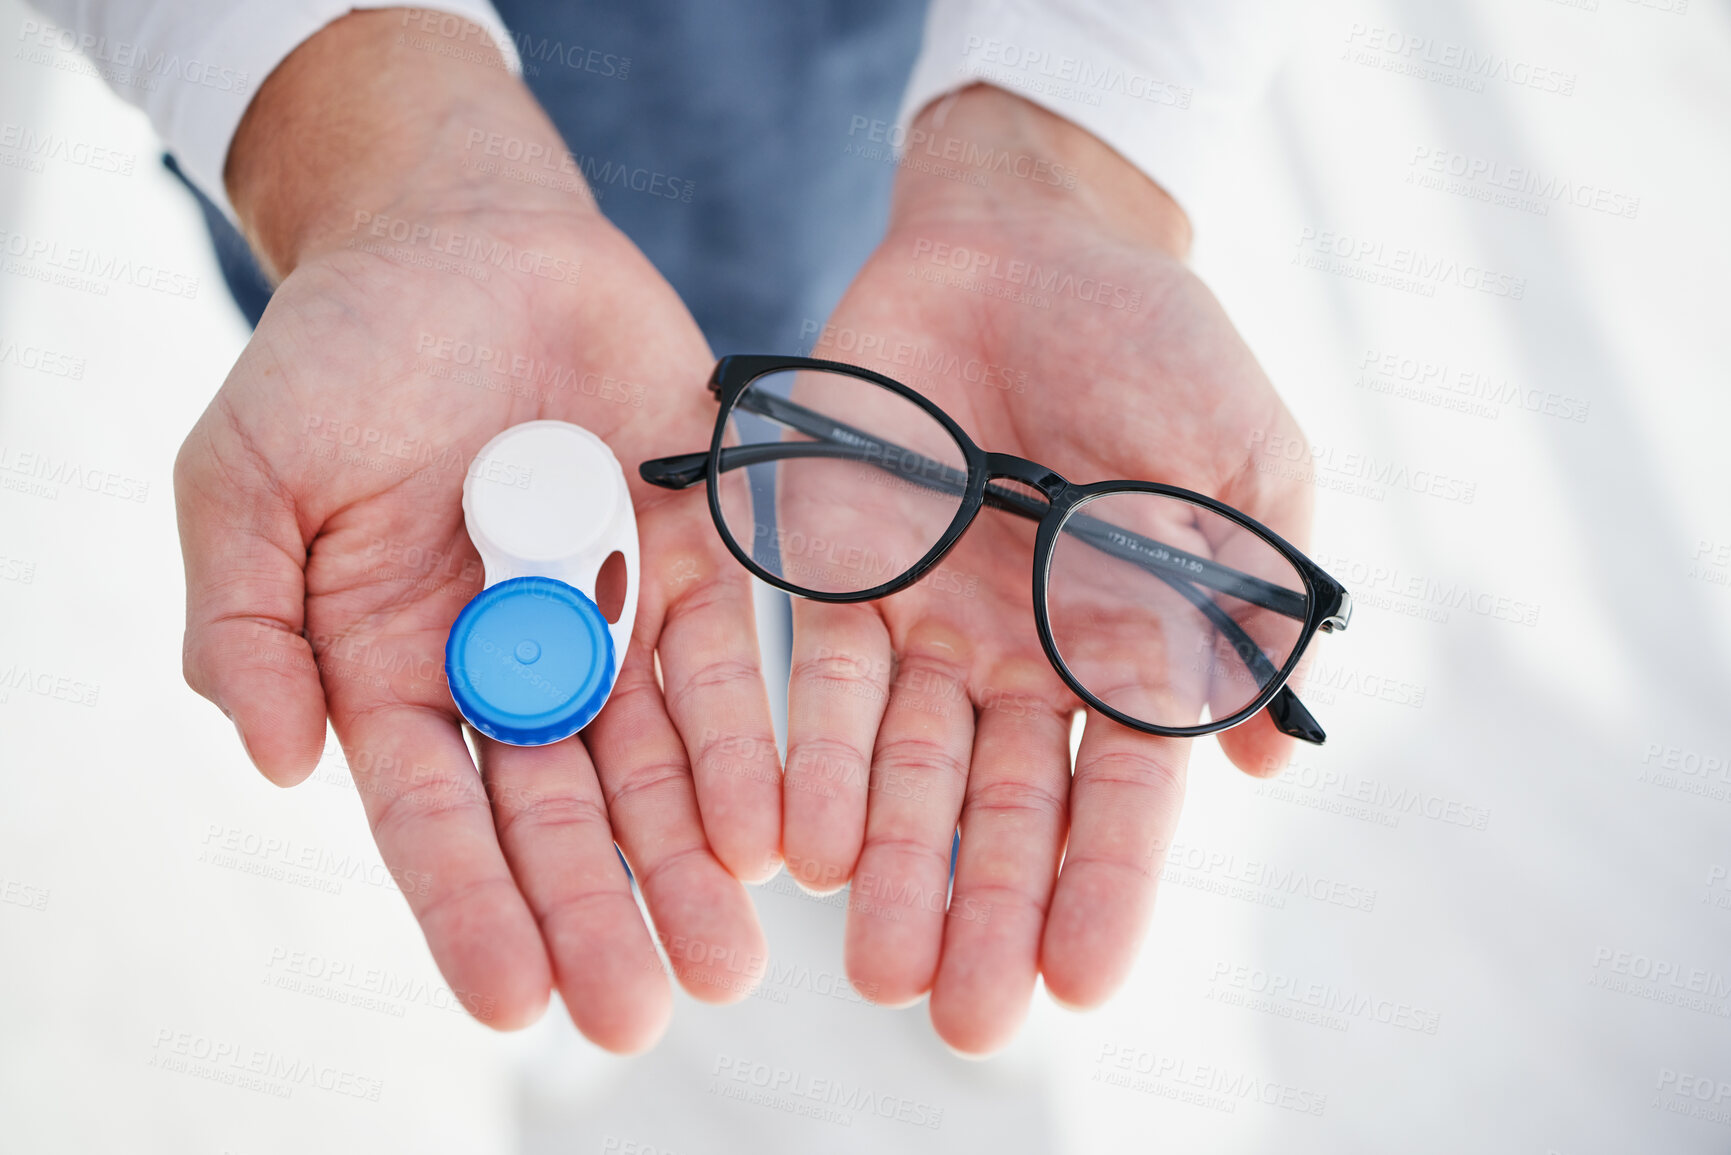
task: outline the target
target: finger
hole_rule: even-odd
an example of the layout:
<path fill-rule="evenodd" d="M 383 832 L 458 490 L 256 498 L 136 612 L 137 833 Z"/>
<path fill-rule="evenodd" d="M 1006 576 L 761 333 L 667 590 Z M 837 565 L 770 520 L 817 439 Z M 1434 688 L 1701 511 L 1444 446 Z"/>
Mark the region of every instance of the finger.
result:
<path fill-rule="evenodd" d="M 551 960 L 553 978 L 576 1025 L 587 1038 L 609 1051 L 628 1053 L 646 1050 L 663 1034 L 671 1013 L 671 993 L 614 844 L 610 823 L 589 755 L 578 739 L 540 747 L 515 747 L 483 738 L 481 748 L 483 774 L 504 856 L 538 925 Z"/>
<path fill-rule="evenodd" d="M 1313 516 L 1314 487 L 1287 476 L 1284 472 L 1249 469 L 1240 474 L 1228 488 L 1224 499 L 1239 505 L 1300 550 L 1307 548 Z M 1272 777 L 1287 764 L 1297 743 L 1277 730 L 1265 709 L 1241 725 L 1217 735 L 1223 751 L 1238 768 L 1256 777 Z M 1268 550 L 1248 535 L 1233 535 L 1232 546 L 1221 560 L 1288 588 L 1303 589 L 1301 581 L 1285 562 L 1271 563 Z M 1258 643 L 1279 638 L 1287 624 L 1241 607 L 1238 617 Z M 1286 442 L 1307 445 L 1283 408 L 1269 424 L 1287 427 Z M 1283 664 L 1285 655 L 1278 644 L 1265 647 L 1277 651 L 1272 655 L 1276 665 Z M 1302 679 L 1295 673 L 1291 683 L 1296 691 Z"/>
<path fill-rule="evenodd" d="M 966 688 L 972 658 L 969 640 L 950 628 L 928 622 L 915 626 L 905 642 L 873 756 L 865 838 L 852 881 L 846 932 L 845 964 L 855 986 L 874 1001 L 894 1006 L 912 1002 L 930 988 L 938 961 L 944 925 L 952 847 L 968 773 L 974 726 L 973 707 Z"/>
<path fill-rule="evenodd" d="M 481 1021 L 500 1029 L 516 1029 L 538 1020 L 545 1007 L 552 981 L 548 961 L 537 925 L 500 850 L 491 808 L 454 718 L 424 706 L 378 703 L 361 710 L 339 704 L 335 723 L 382 857 L 405 894 L 444 977 L 466 1007 Z"/>
<path fill-rule="evenodd" d="M 698 505 L 684 502 L 686 509 L 649 522 L 644 551 L 679 586 L 671 592 L 656 648 L 665 684 L 665 707 L 689 751 L 703 830 L 716 857 L 743 881 L 763 881 L 780 867 L 781 774 L 757 642 L 749 576 L 715 548 L 692 548 L 689 541 L 713 542 L 714 532 L 706 520 L 698 525 Z"/>
<path fill-rule="evenodd" d="M 1075 1007 L 1093 1007 L 1113 993 L 1128 973 L 1150 922 L 1158 874 L 1179 816 L 1190 741 L 1142 734 L 1090 711 L 1080 747 L 1070 793 L 1070 834 L 1041 944 L 1041 968 L 1048 989 L 1056 1000 Z"/>
<path fill-rule="evenodd" d="M 825 894 L 842 886 L 852 874 L 864 837 L 872 751 L 886 703 L 892 654 L 888 633 L 876 609 L 867 606 L 830 604 L 796 598 L 793 605 L 793 650 L 789 681 L 787 766 L 783 784 L 783 850 L 790 875 L 804 888 Z"/>
<path fill-rule="evenodd" d="M 1222 597 L 1231 629 L 1223 630 L 1198 623 L 1198 631 L 1207 639 L 1196 648 L 1207 651 L 1202 663 L 1210 672 L 1209 699 L 1213 718 L 1225 718 L 1240 712 L 1256 694 L 1263 692 L 1277 669 L 1286 665 L 1303 635 L 1303 619 Z M 1275 775 L 1290 756 L 1293 740 L 1277 730 L 1266 708 L 1233 728 L 1219 733 L 1221 748 L 1240 769 L 1257 777 Z M 1306 587 L 1301 576 L 1279 553 L 1256 536 L 1246 532 L 1235 535 L 1215 557 L 1223 563 L 1302 596 Z M 1266 661 L 1259 666 L 1250 663 L 1245 656 L 1257 654 Z"/>
<path fill-rule="evenodd" d="M 1039 967 L 1040 943 L 1067 826 L 1069 778 L 1069 710 L 1045 699 L 1052 674 L 1045 664 L 1022 660 L 994 671 L 991 693 L 980 709 L 961 823 L 961 837 L 940 962 L 931 1000 L 931 1019 L 940 1036 L 954 1048 L 973 1055 L 994 1051 L 1009 1042 L 1026 1016 Z"/>
<path fill-rule="evenodd" d="M 226 460 L 202 420 L 181 450 L 175 466 L 175 496 L 186 578 L 186 626 L 182 664 L 187 684 L 230 717 L 251 760 L 268 779 L 281 787 L 298 783 L 315 769 L 325 741 L 326 705 L 312 648 L 303 634 L 305 547 L 291 501 L 280 488 L 261 479 L 248 460 Z"/>
<path fill-rule="evenodd" d="M 1296 745 L 1295 740 L 1277 730 L 1266 708 L 1236 728 L 1219 733 L 1218 738 L 1223 751 L 1238 768 L 1256 777 L 1271 777 L 1278 774 L 1288 762 Z"/>
<path fill-rule="evenodd" d="M 630 647 L 608 705 L 583 734 L 596 767 L 615 838 L 632 869 L 656 927 L 656 933 L 683 988 L 704 1002 L 727 1003 L 746 997 L 760 979 L 768 961 L 764 939 L 744 886 L 722 866 L 710 849 L 698 811 L 686 750 L 666 713 L 655 677 L 650 647 L 640 641 L 654 635 L 660 624 L 638 617 L 638 637 Z"/>

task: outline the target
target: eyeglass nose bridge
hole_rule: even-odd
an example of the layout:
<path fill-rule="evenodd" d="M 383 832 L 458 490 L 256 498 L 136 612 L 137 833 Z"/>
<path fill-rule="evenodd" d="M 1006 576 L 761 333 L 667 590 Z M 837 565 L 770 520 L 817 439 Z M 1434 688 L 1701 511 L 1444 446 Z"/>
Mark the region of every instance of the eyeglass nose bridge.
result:
<path fill-rule="evenodd" d="M 1067 480 L 1047 467 L 1015 455 L 999 453 L 986 453 L 986 470 L 989 480 L 1006 479 L 1015 481 L 1038 491 L 1049 501 L 1054 501 L 1070 486 Z"/>

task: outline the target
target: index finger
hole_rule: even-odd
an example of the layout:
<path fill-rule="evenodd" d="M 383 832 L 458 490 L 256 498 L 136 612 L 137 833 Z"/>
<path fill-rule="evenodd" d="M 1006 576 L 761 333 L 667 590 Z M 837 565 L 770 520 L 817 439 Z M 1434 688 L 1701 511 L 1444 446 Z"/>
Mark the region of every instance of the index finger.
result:
<path fill-rule="evenodd" d="M 664 501 L 640 519 L 645 558 L 652 558 L 663 582 L 655 592 L 646 588 L 640 620 L 662 622 L 654 644 L 662 674 L 665 708 L 687 751 L 703 832 L 716 857 L 740 880 L 759 883 L 773 875 L 780 865 L 782 775 L 761 667 L 750 578 L 723 550 L 703 503 L 693 494 Z"/>
<path fill-rule="evenodd" d="M 285 787 L 299 782 L 314 770 L 325 738 L 326 705 L 312 648 L 302 633 L 305 622 L 305 546 L 292 504 L 279 486 L 247 473 L 252 463 L 223 460 L 225 452 L 232 453 L 210 429 L 208 414 L 189 436 L 175 463 L 176 508 L 186 579 L 186 624 L 182 663 L 186 682 L 231 717 L 251 760 L 272 782 Z"/>

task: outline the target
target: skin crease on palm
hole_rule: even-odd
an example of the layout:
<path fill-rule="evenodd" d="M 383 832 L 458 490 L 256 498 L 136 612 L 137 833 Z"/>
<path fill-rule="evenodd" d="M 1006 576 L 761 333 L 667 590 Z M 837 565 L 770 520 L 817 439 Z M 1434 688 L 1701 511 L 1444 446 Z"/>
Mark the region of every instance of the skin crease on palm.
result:
<path fill-rule="evenodd" d="M 749 582 L 711 526 L 701 489 L 671 494 L 637 482 L 638 461 L 706 444 L 714 420 L 709 349 L 676 295 L 581 191 L 550 190 L 464 165 L 475 127 L 564 151 L 553 126 L 505 70 L 398 45 L 400 12 L 351 13 L 303 44 L 261 87 L 230 149 L 227 188 L 257 252 L 283 279 L 253 339 L 181 451 L 175 485 L 188 578 L 187 681 L 233 718 L 255 764 L 279 786 L 302 780 L 319 760 L 327 716 L 342 744 L 384 860 L 398 878 L 448 984 L 482 1021 L 509 1028 L 535 1020 L 555 986 L 582 1032 L 613 1051 L 641 1050 L 661 1035 L 672 1007 L 664 971 L 613 848 L 624 850 L 675 975 L 694 996 L 719 1003 L 745 996 L 767 953 L 744 887 L 788 863 L 797 879 L 825 890 L 854 879 L 847 943 L 849 974 L 873 999 L 903 1004 L 928 992 L 938 1034 L 967 1054 L 1001 1047 L 1024 1017 L 1037 972 L 1061 1002 L 1096 1005 L 1121 983 L 1149 924 L 1159 855 L 1178 817 L 1187 746 L 1090 718 L 1072 782 L 1066 743 L 1075 702 L 1052 672 L 1032 631 L 1028 526 L 986 511 L 945 566 L 979 582 L 968 599 L 927 582 L 872 606 L 796 602 L 788 775 L 780 775 L 756 650 Z M 1303 545 L 1309 489 L 1251 468 L 1251 432 L 1297 436 L 1296 427 L 1214 300 L 1180 262 L 1189 227 L 1161 190 L 1088 135 L 998 89 L 972 88 L 923 112 L 918 126 L 1075 165 L 1081 180 L 1068 192 L 995 174 L 984 189 L 902 170 L 889 233 L 844 299 L 833 324 L 1022 370 L 1024 393 L 938 379 L 919 384 L 986 448 L 1030 456 L 1081 482 L 1122 476 L 1172 482 L 1223 498 Z M 609 707 L 578 739 L 530 750 L 481 741 L 478 771 L 441 675 L 445 632 L 480 583 L 459 505 L 465 463 L 493 435 L 514 423 L 548 417 L 576 421 L 608 439 L 631 481 L 641 537 L 644 586 L 632 645 Z M 1055 296 L 1046 310 L 908 277 L 921 239 L 1053 266 L 1140 291 L 1134 313 Z M 445 341 L 481 346 L 560 371 L 563 389 L 498 374 L 487 388 L 432 353 Z M 1271 773 L 1287 746 L 1261 716 L 1221 738 L 1235 763 Z M 436 265 L 455 234 L 509 246 L 531 269 Z M 371 236 L 357 212 L 431 230 L 409 244 Z M 842 789 L 810 789 L 810 767 L 854 763 Z M 957 821 L 964 835 L 950 916 L 941 897 Z M 640 386 L 641 406 L 575 383 L 604 379 Z M 864 785 L 915 781 L 923 801 Z"/>
<path fill-rule="evenodd" d="M 1097 1006 L 1123 982 L 1150 924 L 1157 873 L 1180 811 L 1189 741 L 1146 735 L 1090 714 L 1072 774 L 1068 738 L 1078 702 L 1053 672 L 1037 640 L 1031 607 L 1032 525 L 986 509 L 934 576 L 873 604 L 839 605 L 797 600 L 782 844 L 791 874 L 815 891 L 853 881 L 845 951 L 850 977 L 878 1001 L 901 1005 L 927 994 L 936 1031 L 962 1053 L 989 1053 L 1014 1037 L 1039 976 L 1061 1003 Z M 900 365 L 842 348 L 911 349 L 1012 369 L 1023 389 L 931 372 L 912 382 L 986 449 L 1029 457 L 1080 483 L 1128 477 L 1177 484 L 1243 509 L 1302 548 L 1308 533 L 1312 492 L 1304 483 L 1254 468 L 1254 435 L 1299 437 L 1297 426 L 1212 295 L 1183 264 L 1190 228 L 1175 203 L 1118 155 L 1066 122 L 995 88 L 974 87 L 924 110 L 908 139 L 962 142 L 1071 165 L 1080 177 L 1072 190 L 995 173 L 985 189 L 906 166 L 898 173 L 890 230 L 837 309 L 813 353 L 907 379 Z M 1013 260 L 1127 289 L 1105 305 L 1050 291 L 1044 306 L 975 290 L 989 277 L 961 278 L 980 256 L 1004 269 Z M 1218 738 L 1232 762 L 1253 775 L 1275 773 L 1292 744 L 1261 714 Z M 944 902 L 953 836 L 961 831 L 953 894 Z"/>

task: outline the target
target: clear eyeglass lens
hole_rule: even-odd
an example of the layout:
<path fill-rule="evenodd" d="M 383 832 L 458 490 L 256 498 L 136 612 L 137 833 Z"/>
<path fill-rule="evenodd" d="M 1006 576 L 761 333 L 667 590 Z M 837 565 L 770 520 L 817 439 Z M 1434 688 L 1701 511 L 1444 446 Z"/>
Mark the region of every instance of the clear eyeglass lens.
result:
<path fill-rule="evenodd" d="M 957 515 L 966 493 L 966 461 L 960 446 L 942 424 L 912 400 L 866 379 L 828 371 L 786 370 L 759 377 L 742 393 L 730 411 L 734 441 L 723 454 L 720 500 L 725 533 L 764 570 L 790 584 L 817 593 L 860 593 L 880 586 L 910 571 L 937 543 Z"/>
<path fill-rule="evenodd" d="M 1066 666 L 1082 686 L 1110 707 L 1141 722 L 1175 728 L 1199 725 L 1204 715 L 1221 721 L 1250 706 L 1287 663 L 1302 635 L 1309 600 L 1303 579 L 1282 553 L 1263 537 L 1198 504 L 1158 494 L 1117 490 L 1090 498 L 1070 512 L 1052 549 L 1046 600 L 1053 641 Z"/>

